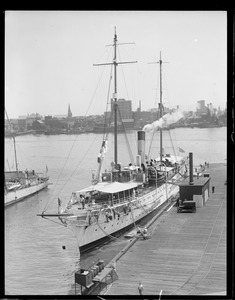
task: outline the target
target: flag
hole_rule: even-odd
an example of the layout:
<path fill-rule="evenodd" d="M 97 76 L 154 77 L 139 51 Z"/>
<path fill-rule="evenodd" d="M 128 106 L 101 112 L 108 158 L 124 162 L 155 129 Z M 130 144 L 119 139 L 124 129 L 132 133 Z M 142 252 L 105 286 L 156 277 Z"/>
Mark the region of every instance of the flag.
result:
<path fill-rule="evenodd" d="M 61 206 L 62 203 L 61 201 L 60 198 L 58 198 L 58 214 L 62 214 L 63 213 L 63 210 Z M 62 220 L 61 220 L 62 221 Z M 63 222 L 62 223 L 63 223 Z"/>
<path fill-rule="evenodd" d="M 186 152 L 181 148 L 179 146 L 179 152 L 184 153 Z"/>

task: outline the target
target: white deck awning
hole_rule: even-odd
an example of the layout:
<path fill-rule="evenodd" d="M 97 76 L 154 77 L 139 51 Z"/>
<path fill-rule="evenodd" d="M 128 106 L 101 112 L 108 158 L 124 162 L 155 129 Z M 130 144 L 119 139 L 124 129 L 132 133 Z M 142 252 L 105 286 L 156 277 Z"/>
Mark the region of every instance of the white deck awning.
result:
<path fill-rule="evenodd" d="M 117 182 L 110 182 L 112 183 L 106 182 L 101 182 L 83 189 L 75 192 L 79 194 L 80 194 L 93 191 L 97 191 L 105 193 L 109 193 L 111 194 L 116 193 L 127 190 L 131 189 L 136 188 L 139 184 L 135 182 L 127 182 L 123 183 Z"/>

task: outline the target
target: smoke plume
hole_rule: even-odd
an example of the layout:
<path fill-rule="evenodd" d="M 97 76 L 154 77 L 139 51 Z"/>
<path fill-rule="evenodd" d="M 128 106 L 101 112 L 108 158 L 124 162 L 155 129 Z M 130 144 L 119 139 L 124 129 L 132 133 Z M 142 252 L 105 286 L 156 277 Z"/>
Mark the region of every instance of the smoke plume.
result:
<path fill-rule="evenodd" d="M 145 125 L 143 128 L 144 131 L 148 132 L 153 130 L 155 129 L 159 130 L 157 129 L 163 128 L 175 123 L 184 117 L 182 112 L 178 110 L 172 113 L 169 113 L 163 116 L 163 117 L 156 121 L 150 124 Z"/>

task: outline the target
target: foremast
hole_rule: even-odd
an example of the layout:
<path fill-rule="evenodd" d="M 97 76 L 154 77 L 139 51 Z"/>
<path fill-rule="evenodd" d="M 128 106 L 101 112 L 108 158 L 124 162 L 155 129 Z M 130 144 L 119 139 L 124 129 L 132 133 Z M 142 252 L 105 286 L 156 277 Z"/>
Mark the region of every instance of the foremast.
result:
<path fill-rule="evenodd" d="M 121 62 L 117 62 L 117 46 L 122 44 L 131 44 L 129 43 L 119 43 L 118 45 L 117 40 L 116 27 L 114 27 L 114 38 L 113 42 L 114 52 L 113 60 L 111 63 L 93 64 L 94 66 L 107 65 L 113 65 L 114 67 L 114 83 L 113 102 L 114 122 L 114 159 L 115 167 L 118 163 L 118 148 L 117 129 L 117 116 L 118 112 L 117 93 L 117 66 L 120 64 L 135 63 L 138 61 Z M 100 166 L 98 169 L 100 173 L 101 168 L 101 165 L 103 160 L 101 159 L 99 162 Z M 99 174 L 97 174 L 96 178 L 99 180 Z M 104 140 L 103 143 L 105 142 Z"/>
<path fill-rule="evenodd" d="M 114 92 L 113 96 L 114 102 L 113 106 L 114 112 L 114 162 L 116 166 L 118 163 L 118 152 L 117 145 L 118 147 L 117 140 L 117 109 L 118 111 L 117 102 L 117 61 L 116 57 L 117 43 L 117 39 L 116 28 L 115 26 L 114 41 L 114 56 L 113 60 L 114 70 Z"/>

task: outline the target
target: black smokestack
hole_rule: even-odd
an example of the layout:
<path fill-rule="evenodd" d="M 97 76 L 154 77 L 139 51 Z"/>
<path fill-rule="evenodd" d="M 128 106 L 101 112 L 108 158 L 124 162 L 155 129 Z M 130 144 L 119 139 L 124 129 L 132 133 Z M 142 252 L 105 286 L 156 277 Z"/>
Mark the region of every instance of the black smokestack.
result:
<path fill-rule="evenodd" d="M 193 175 L 193 153 L 189 153 L 189 170 L 190 174 L 189 179 L 189 184 L 192 185 L 194 184 Z"/>
<path fill-rule="evenodd" d="M 142 131 L 138 131 L 138 155 L 142 156 L 141 157 L 141 163 L 143 163 L 144 165 L 145 161 L 145 131 L 141 130 Z"/>

